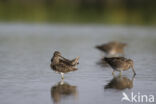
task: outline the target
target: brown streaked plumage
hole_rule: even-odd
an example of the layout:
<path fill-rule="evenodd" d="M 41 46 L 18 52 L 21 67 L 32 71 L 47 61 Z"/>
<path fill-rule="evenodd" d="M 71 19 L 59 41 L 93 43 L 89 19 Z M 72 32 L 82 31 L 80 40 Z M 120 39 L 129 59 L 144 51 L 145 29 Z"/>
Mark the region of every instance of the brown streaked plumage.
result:
<path fill-rule="evenodd" d="M 59 104 L 60 101 L 62 96 L 72 96 L 77 97 L 77 87 L 69 84 L 65 82 L 62 81 L 60 82 L 56 85 L 52 86 L 51 91 L 51 97 L 54 102 L 54 104 Z"/>
<path fill-rule="evenodd" d="M 114 76 L 112 80 L 106 85 L 105 86 L 104 88 L 107 89 L 115 89 L 122 90 L 128 88 L 129 88 L 129 89 L 133 87 L 133 81 L 135 76 L 132 77 L 132 79 L 130 79 L 125 76 L 120 76 L 120 75 L 116 77 Z"/>
<path fill-rule="evenodd" d="M 57 51 L 55 51 L 53 56 L 51 60 L 51 65 L 50 65 L 52 69 L 56 72 L 61 74 L 63 80 L 64 76 L 63 77 L 64 73 L 67 73 L 68 72 L 77 70 L 76 66 L 77 66 L 78 63 L 79 65 L 78 59 L 79 61 L 79 57 L 76 58 L 72 60 L 69 60 L 61 56 L 61 53 Z"/>
<path fill-rule="evenodd" d="M 96 46 L 96 48 L 104 52 L 108 55 L 114 55 L 112 56 L 117 55 L 121 55 L 119 54 L 123 55 L 124 53 L 124 47 L 128 44 L 119 42 L 113 41 L 105 44 L 104 44 Z"/>
<path fill-rule="evenodd" d="M 113 68 L 113 70 L 112 74 L 114 74 L 114 71 L 120 71 L 120 73 L 121 75 L 121 72 L 129 69 L 132 68 L 132 70 L 135 76 L 136 74 L 134 68 L 133 60 L 124 58 L 125 57 L 118 57 L 106 58 L 105 56 L 104 60 Z"/>

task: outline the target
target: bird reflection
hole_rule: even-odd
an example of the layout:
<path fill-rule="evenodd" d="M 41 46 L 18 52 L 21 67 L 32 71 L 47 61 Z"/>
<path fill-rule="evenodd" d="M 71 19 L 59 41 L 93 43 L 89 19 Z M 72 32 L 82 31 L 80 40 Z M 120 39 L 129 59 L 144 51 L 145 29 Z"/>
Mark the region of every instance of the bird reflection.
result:
<path fill-rule="evenodd" d="M 61 99 L 67 96 L 75 96 L 73 97 L 77 98 L 77 91 L 76 86 L 71 85 L 67 83 L 62 80 L 60 82 L 53 86 L 52 85 L 51 92 L 51 97 L 54 102 L 54 104 L 60 104 L 58 103 L 62 100 Z"/>
<path fill-rule="evenodd" d="M 133 79 L 130 79 L 125 76 L 124 76 L 118 75 L 120 76 L 114 76 L 114 77 L 107 85 L 106 84 L 104 88 L 107 89 L 113 89 L 122 90 L 127 88 L 130 89 L 133 87 L 133 81 L 135 77 L 135 75 L 131 78 Z"/>

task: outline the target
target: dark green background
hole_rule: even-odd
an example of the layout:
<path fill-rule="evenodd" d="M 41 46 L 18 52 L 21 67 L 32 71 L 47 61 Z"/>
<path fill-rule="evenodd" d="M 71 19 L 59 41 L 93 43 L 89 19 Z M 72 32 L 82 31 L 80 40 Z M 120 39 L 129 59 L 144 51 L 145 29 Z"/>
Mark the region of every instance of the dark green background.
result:
<path fill-rule="evenodd" d="M 109 24 L 128 24 L 147 25 L 155 25 L 156 23 L 156 4 L 155 0 L 0 0 L 0 22 L 16 22 L 45 23 L 88 23 Z"/>

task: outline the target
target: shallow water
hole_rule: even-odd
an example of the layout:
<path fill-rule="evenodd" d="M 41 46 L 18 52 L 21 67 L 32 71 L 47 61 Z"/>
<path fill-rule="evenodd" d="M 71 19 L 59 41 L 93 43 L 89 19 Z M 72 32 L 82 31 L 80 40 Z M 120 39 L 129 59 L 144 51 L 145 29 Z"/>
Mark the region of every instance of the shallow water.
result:
<path fill-rule="evenodd" d="M 130 102 L 126 101 L 121 102 L 122 96 L 123 98 L 122 92 L 124 92 L 130 97 L 131 92 L 134 92 L 134 94 L 154 95 L 156 97 L 156 63 L 156 31 L 154 27 L 121 26 L 113 26 L 91 25 L 44 25 L 22 24 L 0 24 L 0 104 L 44 104 L 42 103 L 50 104 L 56 103 L 67 104 L 102 104 L 106 103 L 113 104 L 121 104 L 119 103 L 127 104 Z M 103 53 L 94 48 L 96 45 L 100 44 L 105 43 L 112 40 L 116 40 L 128 43 L 128 47 L 126 49 L 125 56 L 134 60 L 135 64 L 135 69 L 137 74 L 133 80 L 133 75 L 132 70 L 124 72 L 122 77 L 117 77 L 119 72 L 116 72 L 116 78 L 113 79 L 112 73 L 112 69 L 99 64 L 100 60 L 103 56 Z M 59 50 L 63 55 L 65 57 L 71 59 L 80 56 L 80 63 L 77 71 L 65 74 L 64 84 L 60 82 L 61 78 L 59 74 L 57 74 L 50 69 L 50 60 L 52 55 L 55 50 Z"/>

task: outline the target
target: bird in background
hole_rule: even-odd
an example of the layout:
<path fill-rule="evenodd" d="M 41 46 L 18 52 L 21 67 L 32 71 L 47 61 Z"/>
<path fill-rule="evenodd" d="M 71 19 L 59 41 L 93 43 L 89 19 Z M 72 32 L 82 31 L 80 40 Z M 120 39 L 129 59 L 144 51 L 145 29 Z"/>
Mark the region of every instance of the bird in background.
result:
<path fill-rule="evenodd" d="M 112 41 L 101 45 L 97 45 L 96 48 L 104 52 L 105 52 L 107 57 L 111 57 L 124 56 L 124 48 L 128 45 L 126 43 L 122 43 L 117 41 Z"/>

